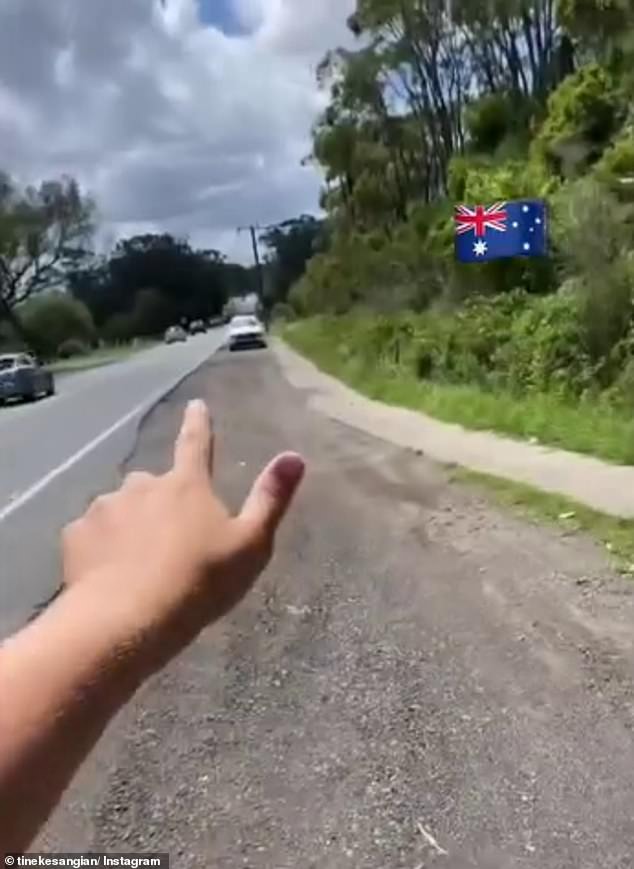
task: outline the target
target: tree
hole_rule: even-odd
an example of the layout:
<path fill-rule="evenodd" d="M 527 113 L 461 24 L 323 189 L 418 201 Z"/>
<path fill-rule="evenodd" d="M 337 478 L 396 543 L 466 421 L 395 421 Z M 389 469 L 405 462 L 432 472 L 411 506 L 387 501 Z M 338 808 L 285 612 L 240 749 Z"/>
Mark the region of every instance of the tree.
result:
<path fill-rule="evenodd" d="M 151 337 L 161 334 L 175 321 L 173 305 L 156 289 L 149 288 L 142 290 L 137 294 L 130 321 L 131 328 L 135 336 Z"/>
<path fill-rule="evenodd" d="M 275 304 L 286 301 L 291 286 L 302 277 L 310 260 L 318 251 L 323 234 L 323 221 L 309 215 L 304 215 L 297 219 L 288 220 L 280 224 L 270 227 L 262 234 L 261 239 L 269 251 L 267 267 L 268 284 L 267 291 L 267 307 L 271 307 Z"/>
<path fill-rule="evenodd" d="M 139 301 L 139 295 L 150 288 L 154 296 L 142 298 L 142 308 L 148 311 L 153 308 L 150 320 L 154 323 L 163 322 L 169 309 L 172 321 L 204 319 L 219 315 L 230 291 L 244 283 L 245 268 L 226 263 L 221 254 L 214 250 L 194 250 L 186 240 L 175 238 L 167 234 L 146 234 L 120 240 L 109 258 L 94 261 L 85 268 L 76 271 L 69 276 L 69 285 L 72 293 L 87 304 L 93 313 L 96 322 L 100 328 L 115 315 L 132 314 Z M 131 329 L 136 318 L 132 317 L 129 322 Z"/>
<path fill-rule="evenodd" d="M 631 0 L 559 0 L 559 13 L 563 23 L 570 33 L 579 40 L 588 54 L 601 57 L 607 61 L 618 47 L 632 20 L 634 5 Z"/>
<path fill-rule="evenodd" d="M 43 182 L 38 188 L 31 187 L 21 190 L 6 174 L 0 177 L 0 316 L 7 318 L 17 330 L 24 329 L 15 313 L 15 307 L 37 292 L 62 283 L 65 270 L 78 263 L 85 255 L 85 247 L 92 233 L 93 203 L 83 196 L 76 181 L 68 177 L 57 180 Z"/>
<path fill-rule="evenodd" d="M 94 342 L 96 334 L 93 320 L 89 310 L 83 303 L 62 292 L 45 292 L 35 296 L 20 306 L 20 320 L 26 329 L 40 355 L 46 358 L 53 358 L 62 344 L 70 339 L 77 339 L 88 346 Z"/>

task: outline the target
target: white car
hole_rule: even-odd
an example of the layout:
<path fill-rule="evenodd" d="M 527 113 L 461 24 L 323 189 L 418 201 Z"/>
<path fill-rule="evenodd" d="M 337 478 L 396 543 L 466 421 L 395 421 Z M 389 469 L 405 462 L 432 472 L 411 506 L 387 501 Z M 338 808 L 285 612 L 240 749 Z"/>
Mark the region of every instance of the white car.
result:
<path fill-rule="evenodd" d="M 227 341 L 230 351 L 234 351 L 246 347 L 266 347 L 267 343 L 265 327 L 255 315 L 241 315 L 233 318 L 230 323 L 228 329 L 228 337 Z"/>
<path fill-rule="evenodd" d="M 185 342 L 187 341 L 187 332 L 180 326 L 173 326 L 168 328 L 164 337 L 164 342 L 169 345 L 171 344 Z"/>

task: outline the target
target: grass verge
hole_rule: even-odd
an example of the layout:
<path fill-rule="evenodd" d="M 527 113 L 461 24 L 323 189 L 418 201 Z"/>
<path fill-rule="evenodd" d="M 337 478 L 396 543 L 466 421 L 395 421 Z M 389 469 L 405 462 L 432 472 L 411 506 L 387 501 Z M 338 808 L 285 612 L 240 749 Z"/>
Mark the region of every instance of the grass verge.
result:
<path fill-rule="evenodd" d="M 70 373 L 113 364 L 121 361 L 155 346 L 156 342 L 146 341 L 131 345 L 124 345 L 116 347 L 101 348 L 87 355 L 74 357 L 63 360 L 57 360 L 46 367 L 54 373 Z"/>
<path fill-rule="evenodd" d="M 587 533 L 606 547 L 607 551 L 617 559 L 617 566 L 623 573 L 634 574 L 634 520 L 616 518 L 593 510 L 566 497 L 543 492 L 532 487 L 464 469 L 453 469 L 450 476 L 453 481 L 467 484 L 491 496 L 496 503 L 513 510 L 522 516 L 542 523 L 553 524 L 566 531 Z"/>
<path fill-rule="evenodd" d="M 289 325 L 282 330 L 282 337 L 299 352 L 313 360 L 320 368 L 374 399 L 424 412 L 446 422 L 458 423 L 470 429 L 495 431 L 522 439 L 536 439 L 541 443 L 594 456 L 618 464 L 634 464 L 634 419 L 604 404 L 587 401 L 574 405 L 565 403 L 555 395 L 542 393 L 530 394 L 520 398 L 509 393 L 486 391 L 476 385 L 456 385 L 419 380 L 405 365 L 390 365 L 369 353 L 362 354 L 355 351 L 354 341 L 330 332 L 328 322 L 307 320 Z"/>

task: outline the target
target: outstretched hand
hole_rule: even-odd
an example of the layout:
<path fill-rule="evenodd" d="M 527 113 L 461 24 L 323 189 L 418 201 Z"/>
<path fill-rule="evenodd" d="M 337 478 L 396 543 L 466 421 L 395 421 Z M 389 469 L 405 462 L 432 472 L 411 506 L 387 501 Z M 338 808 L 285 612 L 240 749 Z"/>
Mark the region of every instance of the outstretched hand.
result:
<path fill-rule="evenodd" d="M 98 498 L 83 517 L 66 529 L 63 542 L 64 591 L 35 621 L 0 646 L 0 695 L 12 701 L 0 704 L 0 851 L 22 853 L 44 823 L 77 769 L 115 713 L 128 701 L 143 681 L 194 639 L 200 630 L 226 613 L 245 595 L 270 558 L 277 529 L 305 472 L 302 458 L 293 454 L 280 455 L 260 474 L 238 517 L 232 517 L 212 489 L 213 441 L 208 413 L 202 401 L 189 404 L 176 446 L 172 469 L 166 475 L 131 474 L 117 493 Z"/>
<path fill-rule="evenodd" d="M 187 644 L 200 629 L 224 615 L 244 596 L 269 561 L 277 529 L 304 474 L 304 463 L 297 454 L 286 453 L 273 460 L 257 479 L 238 517 L 232 517 L 211 486 L 214 445 L 209 415 L 203 401 L 194 401 L 188 405 L 175 448 L 173 468 L 162 477 L 143 473 L 131 473 L 118 492 L 97 498 L 84 517 L 66 528 L 63 541 L 64 582 L 68 588 L 84 582 L 105 609 L 110 609 L 127 627 L 138 634 L 158 637 L 162 657 Z"/>

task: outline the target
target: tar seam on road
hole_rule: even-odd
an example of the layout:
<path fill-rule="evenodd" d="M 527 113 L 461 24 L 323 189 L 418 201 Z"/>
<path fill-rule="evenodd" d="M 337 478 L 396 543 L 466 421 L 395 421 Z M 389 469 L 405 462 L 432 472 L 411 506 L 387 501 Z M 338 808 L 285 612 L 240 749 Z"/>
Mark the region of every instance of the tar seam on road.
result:
<path fill-rule="evenodd" d="M 0 525 L 46 488 L 50 483 L 69 470 L 137 416 L 141 414 L 140 427 L 154 408 L 168 396 L 172 394 L 185 380 L 206 364 L 209 360 L 222 347 L 218 347 L 205 359 L 198 363 L 166 388 L 162 388 L 149 399 L 142 402 L 107 429 L 58 466 L 52 470 L 22 493 L 0 511 Z M 133 452 L 139 433 L 137 429 L 132 450 Z M 131 450 L 121 464 L 124 465 L 129 459 L 131 452 Z"/>
<path fill-rule="evenodd" d="M 83 447 L 69 458 L 45 475 L 0 511 L 0 523 L 2 523 L 44 489 L 58 477 L 70 469 L 129 422 L 145 408 L 147 402 L 144 401 Z"/>

